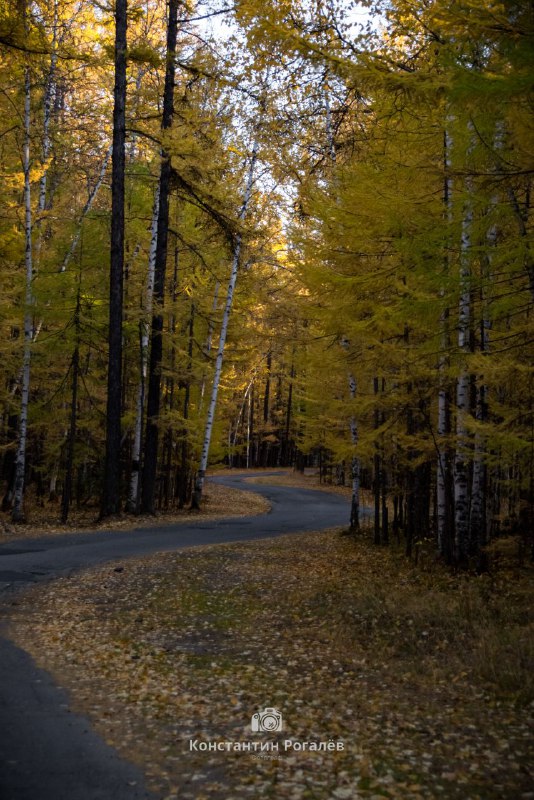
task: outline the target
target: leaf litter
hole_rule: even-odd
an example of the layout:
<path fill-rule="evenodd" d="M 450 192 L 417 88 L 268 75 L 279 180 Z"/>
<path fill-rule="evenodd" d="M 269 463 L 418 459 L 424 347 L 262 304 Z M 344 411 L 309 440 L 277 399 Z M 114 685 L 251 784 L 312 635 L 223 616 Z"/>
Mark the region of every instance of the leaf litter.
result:
<path fill-rule="evenodd" d="M 532 674 L 527 666 L 532 650 L 530 569 L 520 568 L 475 579 L 450 575 L 438 567 L 416 568 L 394 551 L 374 547 L 365 536 L 355 539 L 333 530 L 238 544 L 209 546 L 128 561 L 119 573 L 113 564 L 34 588 L 20 596 L 11 611 L 11 635 L 70 692 L 73 708 L 88 715 L 98 731 L 125 757 L 143 766 L 150 788 L 169 799 L 217 800 L 261 796 L 291 800 L 349 798 L 531 799 Z M 191 751 L 189 740 L 208 742 L 247 741 L 280 741 L 280 753 Z M 284 728 L 280 734 L 251 733 L 251 715 L 264 707 L 275 707 L 283 714 Z M 283 751 L 283 741 L 331 741 L 344 743 L 344 751 Z"/>

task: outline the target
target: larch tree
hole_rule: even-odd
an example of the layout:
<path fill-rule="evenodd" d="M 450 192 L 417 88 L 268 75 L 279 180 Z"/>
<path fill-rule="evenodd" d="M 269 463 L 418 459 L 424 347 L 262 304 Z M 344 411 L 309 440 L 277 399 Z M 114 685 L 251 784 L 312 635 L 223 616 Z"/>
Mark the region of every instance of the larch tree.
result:
<path fill-rule="evenodd" d="M 111 235 L 110 267 L 107 399 L 106 414 L 106 447 L 101 512 L 102 517 L 118 513 L 121 507 L 121 447 L 122 369 L 123 301 L 125 216 L 124 202 L 127 86 L 126 77 L 127 43 L 127 0 L 115 0 L 115 71 L 113 121 L 112 172 Z"/>
<path fill-rule="evenodd" d="M 161 370 L 163 347 L 163 314 L 161 306 L 164 300 L 168 242 L 169 212 L 169 199 L 171 187 L 171 157 L 164 147 L 162 152 L 157 201 L 157 223 L 154 262 L 154 273 L 153 290 L 149 287 L 155 307 L 152 317 L 150 351 L 148 371 L 147 422 L 142 475 L 142 494 L 141 507 L 144 512 L 154 513 L 155 491 L 158 452 L 160 400 L 161 394 Z M 168 132 L 171 128 L 174 111 L 175 63 L 178 26 L 178 0 L 170 0 L 168 11 L 166 62 L 163 102 L 162 133 Z"/>

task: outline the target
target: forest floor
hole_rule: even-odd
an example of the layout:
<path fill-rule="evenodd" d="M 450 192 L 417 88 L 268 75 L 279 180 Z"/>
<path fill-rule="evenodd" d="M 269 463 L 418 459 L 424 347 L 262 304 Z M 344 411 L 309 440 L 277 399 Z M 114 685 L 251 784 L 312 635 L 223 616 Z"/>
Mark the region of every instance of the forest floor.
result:
<path fill-rule="evenodd" d="M 477 577 L 452 575 L 430 561 L 415 566 L 394 548 L 376 548 L 364 533 L 356 539 L 333 530 L 237 544 L 209 546 L 132 560 L 122 571 L 101 567 L 23 592 L 11 612 L 10 635 L 70 692 L 73 709 L 88 715 L 98 732 L 126 758 L 143 766 L 151 789 L 172 800 L 230 800 L 260 796 L 293 800 L 352 800 L 356 798 L 527 800 L 534 798 L 531 754 L 533 701 L 532 566 L 519 564 L 511 548 L 503 548 L 490 573 Z M 283 713 L 282 733 L 252 733 L 250 715 L 267 706 Z M 203 750 L 197 743 L 279 742 L 279 751 Z M 299 750 L 300 742 L 331 742 L 335 750 Z"/>

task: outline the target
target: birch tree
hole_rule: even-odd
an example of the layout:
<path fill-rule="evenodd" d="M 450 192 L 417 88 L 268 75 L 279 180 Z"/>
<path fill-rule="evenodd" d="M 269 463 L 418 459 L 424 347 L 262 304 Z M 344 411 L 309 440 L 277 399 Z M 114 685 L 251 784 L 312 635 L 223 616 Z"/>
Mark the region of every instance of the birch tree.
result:
<path fill-rule="evenodd" d="M 139 323 L 140 351 L 139 349 L 140 370 L 136 396 L 136 404 L 134 430 L 134 437 L 132 449 L 132 463 L 127 510 L 131 512 L 139 511 L 140 495 L 140 488 L 139 481 L 141 466 L 141 451 L 148 363 L 149 349 L 149 326 L 148 321 L 152 315 L 157 239 L 159 212 L 159 198 L 160 188 L 159 183 L 156 189 L 153 209 L 146 285 L 143 308 L 143 317 Z"/>
<path fill-rule="evenodd" d="M 33 247 L 32 243 L 33 229 L 33 220 L 31 195 L 31 72 L 28 64 L 24 71 L 24 137 L 23 152 L 25 232 L 25 300 L 24 323 L 24 344 L 21 389 L 21 406 L 19 420 L 19 438 L 15 464 L 14 492 L 12 518 L 16 523 L 24 518 L 23 506 L 29 402 L 30 384 L 31 350 L 33 335 L 33 294 L 32 290 L 33 272 Z"/>
<path fill-rule="evenodd" d="M 24 516 L 23 507 L 30 392 L 31 360 L 31 345 L 35 337 L 32 285 L 35 271 L 39 268 L 42 243 L 42 217 L 45 211 L 47 195 L 48 165 L 51 148 L 51 139 L 50 132 L 53 94 L 55 83 L 57 63 L 58 5 L 56 1 L 53 8 L 52 39 L 50 47 L 50 59 L 45 81 L 43 100 L 43 121 L 41 161 L 41 176 L 39 181 L 36 224 L 37 238 L 34 249 L 33 240 L 34 229 L 31 194 L 31 178 L 32 92 L 31 83 L 32 79 L 30 62 L 27 55 L 24 76 L 24 109 L 23 122 L 24 132 L 23 155 L 25 226 L 25 265 L 26 281 L 24 327 L 24 348 L 20 387 L 21 395 L 21 408 L 19 422 L 19 439 L 15 462 L 12 517 L 14 521 L 20 521 Z M 30 24 L 29 9 L 25 6 L 23 12 L 25 29 L 29 34 Z"/>
<path fill-rule="evenodd" d="M 208 461 L 212 434 L 222 369 L 229 322 L 239 268 L 242 244 L 242 233 L 238 232 L 235 242 L 230 278 L 228 283 L 225 303 L 215 363 L 214 375 L 206 419 L 200 461 L 196 477 L 192 501 L 192 507 L 198 509 L 200 506 Z M 259 139 L 255 137 L 247 173 L 243 202 L 238 217 L 238 222 L 242 224 L 245 221 L 251 200 L 254 183 L 255 171 L 259 150 Z"/>

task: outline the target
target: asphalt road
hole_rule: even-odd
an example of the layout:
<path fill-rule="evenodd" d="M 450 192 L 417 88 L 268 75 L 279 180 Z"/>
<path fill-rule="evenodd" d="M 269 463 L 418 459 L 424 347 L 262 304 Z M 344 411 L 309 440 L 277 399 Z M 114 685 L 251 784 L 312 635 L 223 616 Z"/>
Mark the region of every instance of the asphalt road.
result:
<path fill-rule="evenodd" d="M 272 507 L 270 513 L 249 517 L 240 517 L 217 520 L 206 520 L 185 524 L 139 528 L 128 531 L 102 531 L 91 533 L 66 534 L 56 537 L 39 537 L 0 544 L 0 591 L 21 583 L 29 583 L 69 574 L 74 571 L 110 561 L 159 552 L 172 551 L 191 546 L 250 540 L 349 524 L 349 503 L 344 497 L 324 492 L 288 487 L 243 483 L 243 474 L 211 479 L 225 485 L 260 493 L 270 501 Z"/>
<path fill-rule="evenodd" d="M 0 800 L 147 800 L 153 797 L 145 790 L 142 773 L 134 766 L 123 760 L 92 729 L 87 719 L 70 711 L 67 693 L 55 685 L 48 673 L 37 668 L 29 655 L 0 635 Z M 348 524 L 349 506 L 345 498 L 324 492 L 277 486 L 244 484 L 242 475 L 213 479 L 224 484 L 261 493 L 272 503 L 271 512 L 262 515 L 122 531 L 105 531 L 86 534 L 66 534 L 56 538 L 42 537 L 0 544 L 0 588 L 5 603 L 16 601 L 16 592 L 26 585 L 72 573 L 91 566 L 151 553 L 174 551 L 190 546 L 251 540 Z"/>

